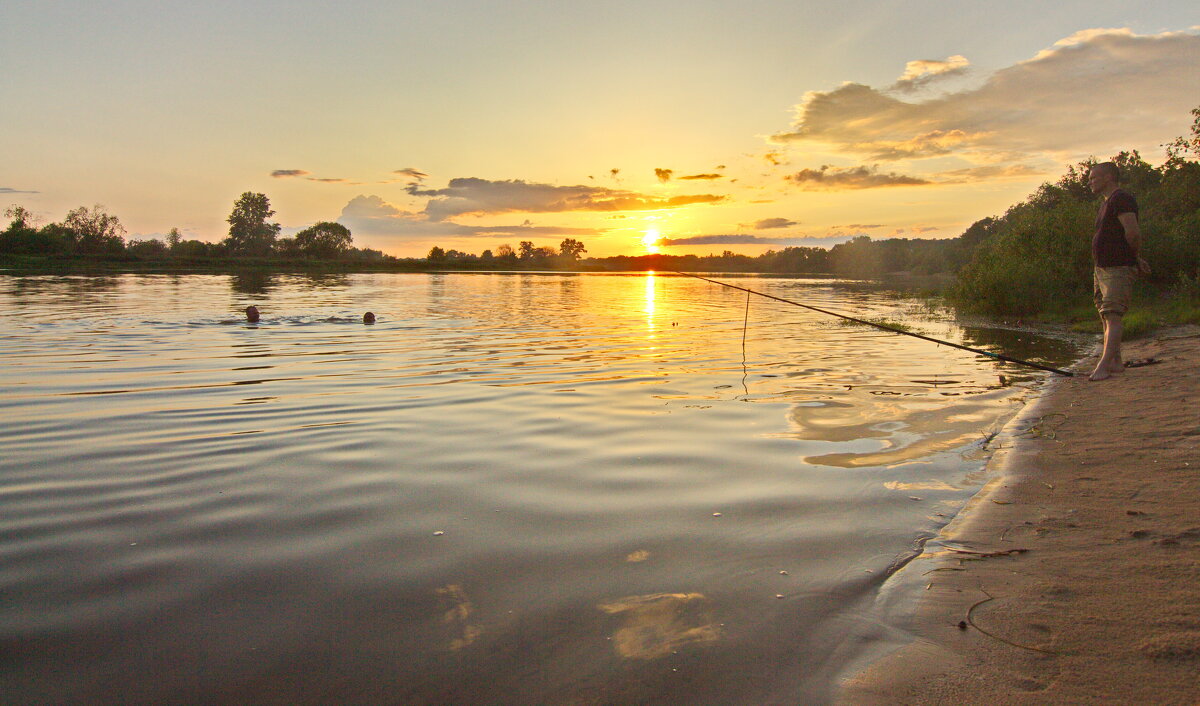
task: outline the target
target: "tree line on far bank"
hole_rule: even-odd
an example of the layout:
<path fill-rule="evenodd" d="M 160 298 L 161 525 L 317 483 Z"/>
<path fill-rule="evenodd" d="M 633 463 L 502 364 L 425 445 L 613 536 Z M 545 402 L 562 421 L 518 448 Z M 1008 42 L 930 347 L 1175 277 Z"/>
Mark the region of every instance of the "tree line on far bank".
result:
<path fill-rule="evenodd" d="M 581 255 L 587 251 L 584 244 L 572 238 L 565 238 L 557 249 L 522 240 L 516 249 L 504 243 L 494 252 L 486 249 L 480 256 L 434 246 L 425 259 L 397 258 L 372 249 L 353 247 L 352 231 L 340 223 L 324 221 L 316 223 L 290 237 L 279 237 L 281 226 L 268 220 L 275 214 L 266 195 L 247 191 L 236 202 L 228 218 L 229 234 L 223 241 L 215 243 L 183 238 L 176 227 L 163 238 L 125 240 L 126 231 L 117 217 L 106 212 L 101 205 L 72 209 L 62 221 L 38 226 L 32 214 L 24 207 L 15 204 L 4 212 L 11 221 L 8 228 L 0 232 L 0 255 L 56 256 L 61 257 L 80 256 L 111 260 L 168 261 L 202 262 L 208 260 L 269 262 L 273 261 L 348 262 L 446 267 L 496 266 L 520 268 L 568 268 L 577 266 Z"/>
<path fill-rule="evenodd" d="M 280 225 L 268 221 L 274 214 L 266 195 L 248 192 L 239 197 L 229 217 L 229 236 L 219 244 L 181 238 L 176 228 L 164 239 L 124 241 L 124 227 L 101 207 L 73 209 L 62 222 L 36 227 L 28 211 L 18 205 L 7 210 L 11 225 L 0 233 L 0 254 L 68 256 L 79 255 L 128 260 L 204 262 L 345 262 L 399 269 L 526 269 L 655 270 L 821 274 L 868 279 L 901 272 L 953 276 L 947 295 L 959 307 L 991 314 L 1031 316 L 1087 300 L 1091 290 L 1090 240 L 1098 205 L 1086 182 L 1088 170 L 1098 160 L 1090 159 L 1070 167 L 1057 182 L 1042 184 L 1034 193 L 999 216 L 983 217 L 956 238 L 939 240 L 894 238 L 875 240 L 863 235 L 829 248 L 789 247 L 750 257 L 728 251 L 706 256 L 660 254 L 583 259 L 585 244 L 567 237 L 557 249 L 522 240 L 515 249 L 507 244 L 475 254 L 433 247 L 425 258 L 396 258 L 375 250 L 353 247 L 351 231 L 336 222 L 319 222 L 289 237 L 279 238 Z M 1135 151 L 1122 152 L 1112 159 L 1122 171 L 1122 185 L 1137 197 L 1143 234 L 1142 253 L 1153 267 L 1150 283 L 1181 298 L 1200 301 L 1200 106 L 1192 111 L 1191 134 L 1167 144 L 1167 161 L 1154 168 Z"/>
<path fill-rule="evenodd" d="M 31 213 L 22 206 L 13 206 L 4 212 L 11 220 L 9 227 L 0 233 L 0 254 L 46 256 L 87 256 L 105 259 L 128 260 L 180 260 L 184 261 L 269 259 L 344 260 L 367 262 L 381 262 L 394 259 L 377 250 L 353 247 L 351 231 L 337 222 L 319 222 L 298 232 L 292 237 L 278 238 L 281 226 L 268 220 L 274 213 L 265 194 L 246 192 L 237 200 L 227 221 L 230 225 L 228 237 L 217 244 L 183 237 L 175 227 L 163 239 L 151 238 L 126 241 L 124 228 L 116 216 L 106 213 L 103 206 L 81 207 L 69 211 L 63 221 L 37 226 Z"/>

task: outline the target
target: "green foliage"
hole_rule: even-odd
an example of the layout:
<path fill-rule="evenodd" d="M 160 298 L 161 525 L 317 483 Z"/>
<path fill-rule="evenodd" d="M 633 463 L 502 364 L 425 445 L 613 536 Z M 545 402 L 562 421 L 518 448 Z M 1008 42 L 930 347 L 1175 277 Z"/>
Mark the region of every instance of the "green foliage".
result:
<path fill-rule="evenodd" d="M 1170 291 L 1173 297 L 1179 300 L 1200 303 L 1200 273 L 1190 276 L 1180 271 L 1175 282 L 1171 287 Z"/>
<path fill-rule="evenodd" d="M 244 192 L 235 203 L 233 210 L 227 220 L 230 225 L 229 235 L 223 244 L 229 252 L 236 255 L 265 256 L 272 252 L 280 227 L 278 223 L 268 223 L 267 219 L 275 214 L 266 195 L 260 193 Z"/>
<path fill-rule="evenodd" d="M 577 261 L 582 253 L 587 252 L 583 243 L 571 238 L 567 238 L 562 241 L 559 248 L 559 252 L 561 256 L 570 262 Z"/>
<path fill-rule="evenodd" d="M 1191 300 L 1187 301 L 1179 301 L 1173 302 L 1169 311 L 1167 321 L 1172 324 L 1200 324 L 1200 300 Z"/>
<path fill-rule="evenodd" d="M 4 216 L 12 219 L 9 229 L 14 229 L 35 230 L 34 215 L 21 205 L 14 205 L 4 211 Z"/>
<path fill-rule="evenodd" d="M 809 247 L 785 247 L 782 251 L 769 250 L 758 258 L 761 263 L 762 271 L 776 273 L 822 273 L 829 272 L 829 251 L 823 248 Z"/>
<path fill-rule="evenodd" d="M 0 252 L 6 253 L 29 254 L 42 252 L 38 231 L 35 226 L 32 214 L 22 206 L 15 205 L 5 210 L 4 216 L 12 219 L 8 228 L 0 233 Z"/>
<path fill-rule="evenodd" d="M 872 278 L 883 274 L 886 270 L 885 262 L 881 246 L 872 242 L 868 236 L 862 235 L 855 237 L 849 241 L 835 245 L 830 251 L 829 258 L 834 272 L 844 276 L 858 278 Z"/>
<path fill-rule="evenodd" d="M 501 244 L 496 251 L 495 258 L 507 266 L 511 266 L 516 263 L 518 259 L 518 255 L 510 245 L 506 244 Z"/>
<path fill-rule="evenodd" d="M 115 254 L 124 251 L 124 228 L 117 217 L 106 213 L 101 205 L 97 204 L 90 209 L 81 207 L 69 211 L 61 226 L 74 235 L 76 251 L 87 254 Z"/>
<path fill-rule="evenodd" d="M 306 256 L 323 259 L 337 259 L 349 252 L 352 246 L 352 238 L 351 231 L 341 224 L 334 222 L 319 222 L 297 233 L 294 239 L 295 248 L 302 254 Z"/>
<path fill-rule="evenodd" d="M 996 315 L 1034 316 L 1082 302 L 1090 295 L 1092 261 L 1089 247 L 1099 203 L 1085 183 L 1088 171 L 1097 161 L 1092 158 L 1071 167 L 1056 184 L 1044 184 L 1030 197 L 987 225 L 968 264 L 962 268 L 948 296 L 961 308 Z M 1189 150 L 1200 157 L 1200 109 L 1196 109 L 1191 139 L 1179 138 L 1169 159 L 1157 169 L 1142 159 L 1136 151 L 1122 152 L 1111 159 L 1121 171 L 1121 185 L 1139 199 L 1139 222 L 1143 236 L 1141 254 L 1153 267 L 1148 282 L 1161 288 L 1197 274 L 1200 261 L 1200 164 L 1185 158 Z M 1135 319 L 1135 325 L 1150 325 L 1151 319 Z M 973 226 L 960 239 L 970 236 Z"/>
<path fill-rule="evenodd" d="M 1123 318 L 1123 329 L 1122 338 L 1127 339 L 1134 339 L 1142 336 L 1156 328 L 1159 324 L 1158 317 L 1152 312 L 1146 309 L 1139 308 L 1130 310 Z"/>
<path fill-rule="evenodd" d="M 1091 258 L 1089 237 L 1094 219 L 1094 205 L 1077 200 L 1066 192 L 1057 193 L 1052 208 L 1042 205 L 1049 190 L 1042 189 L 1028 201 L 1009 210 L 994 236 L 981 245 L 970 263 L 961 270 L 949 294 L 952 301 L 968 309 L 994 315 L 1032 315 L 1041 312 L 1050 302 L 1090 291 Z"/>
<path fill-rule="evenodd" d="M 840 320 L 840 325 L 847 326 L 867 326 L 871 324 L 905 332 L 911 332 L 915 329 L 910 325 L 898 320 L 883 318 L 863 319 L 866 323 L 860 323 L 855 321 L 845 320 Z"/>
<path fill-rule="evenodd" d="M 212 257 L 217 254 L 216 251 L 220 247 L 213 244 L 198 240 L 192 239 L 180 241 L 171 251 L 172 255 L 177 258 L 194 260 Z"/>
<path fill-rule="evenodd" d="M 139 258 L 144 259 L 160 259 L 166 256 L 168 252 L 168 247 L 163 241 L 156 239 L 148 239 L 146 240 L 134 240 L 129 242 L 126 246 L 126 252 Z"/>
<path fill-rule="evenodd" d="M 1200 107 L 1192 109 L 1193 122 L 1190 128 L 1191 137 L 1179 137 L 1165 146 L 1170 160 L 1184 160 L 1189 152 L 1196 158 L 1200 158 Z"/>

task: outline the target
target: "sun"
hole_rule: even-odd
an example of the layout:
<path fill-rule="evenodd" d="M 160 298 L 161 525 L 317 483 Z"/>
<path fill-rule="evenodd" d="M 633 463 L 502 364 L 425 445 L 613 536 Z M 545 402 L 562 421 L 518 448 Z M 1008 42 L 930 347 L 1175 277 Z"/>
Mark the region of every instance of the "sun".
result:
<path fill-rule="evenodd" d="M 660 235 L 658 230 L 653 228 L 646 230 L 641 242 L 649 254 L 658 254 L 660 251 L 659 247 Z"/>

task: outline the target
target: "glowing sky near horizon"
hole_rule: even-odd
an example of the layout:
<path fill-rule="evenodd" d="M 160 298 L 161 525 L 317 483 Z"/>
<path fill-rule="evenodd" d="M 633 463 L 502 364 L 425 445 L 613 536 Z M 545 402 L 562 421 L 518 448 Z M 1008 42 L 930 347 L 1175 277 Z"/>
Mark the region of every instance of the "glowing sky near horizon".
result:
<path fill-rule="evenodd" d="M 826 245 L 853 236 L 954 237 L 977 219 L 998 214 L 1079 159 L 1138 148 L 1153 163 L 1162 159 L 1161 144 L 1187 132 L 1200 90 L 1200 7 L 1188 2 L 911 2 L 881 0 L 834 3 L 745 1 L 529 2 L 104 2 L 9 0 L 1 5 L 0 205 L 21 204 L 46 221 L 59 220 L 73 207 L 98 203 L 123 220 L 131 238 L 153 237 L 177 226 L 188 237 L 219 241 L 234 200 L 245 190 L 267 193 L 287 234 L 319 220 L 338 220 L 353 229 L 355 243 L 406 256 L 424 255 L 432 245 L 474 252 L 524 240 L 555 247 L 566 236 L 585 242 L 589 254 L 760 252 L 789 245 Z"/>

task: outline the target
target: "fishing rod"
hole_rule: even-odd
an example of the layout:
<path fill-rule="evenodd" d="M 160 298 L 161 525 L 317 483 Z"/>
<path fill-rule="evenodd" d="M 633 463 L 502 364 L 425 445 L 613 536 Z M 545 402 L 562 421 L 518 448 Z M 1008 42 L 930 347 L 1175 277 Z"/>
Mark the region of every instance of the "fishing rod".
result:
<path fill-rule="evenodd" d="M 995 359 L 1042 370 L 1069 377 L 1074 377 L 1072 372 L 1024 360 L 931 337 L 866 320 L 853 317 L 746 288 L 711 279 L 690 273 L 668 270 L 672 273 L 698 279 L 792 305 L 804 308 L 860 324 L 871 326 L 882 330 L 905 335 L 990 357 Z"/>

